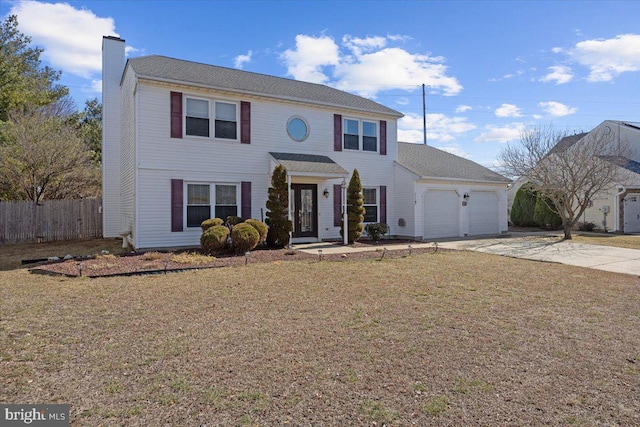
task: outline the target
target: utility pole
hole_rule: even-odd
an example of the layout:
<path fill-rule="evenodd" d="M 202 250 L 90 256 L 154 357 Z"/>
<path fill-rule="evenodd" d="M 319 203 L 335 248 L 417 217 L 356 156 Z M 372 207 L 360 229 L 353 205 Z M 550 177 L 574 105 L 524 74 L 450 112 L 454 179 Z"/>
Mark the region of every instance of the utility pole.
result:
<path fill-rule="evenodd" d="M 423 106 L 423 132 L 424 144 L 427 145 L 427 137 L 426 116 L 426 101 L 425 88 L 425 84 L 422 84 L 422 88 Z"/>

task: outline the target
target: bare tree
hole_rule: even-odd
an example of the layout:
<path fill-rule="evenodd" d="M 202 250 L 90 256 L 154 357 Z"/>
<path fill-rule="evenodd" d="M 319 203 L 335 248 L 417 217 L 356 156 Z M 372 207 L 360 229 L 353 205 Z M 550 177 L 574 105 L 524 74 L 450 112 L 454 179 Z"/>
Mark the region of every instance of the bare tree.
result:
<path fill-rule="evenodd" d="M 2 124 L 0 131 L 5 142 L 0 144 L 0 196 L 6 199 L 17 200 L 31 200 L 36 204 L 44 199 L 95 197 L 100 193 L 100 169 L 92 160 L 91 153 L 86 147 L 73 125 L 66 117 L 57 115 L 58 106 L 16 111 L 9 114 L 9 121 Z"/>
<path fill-rule="evenodd" d="M 526 177 L 542 200 L 550 201 L 549 208 L 561 217 L 565 240 L 572 239 L 571 231 L 589 205 L 590 200 L 597 194 L 623 185 L 628 178 L 623 167 L 631 153 L 629 145 L 624 142 L 596 130 L 586 134 L 567 137 L 549 127 L 529 128 L 522 132 L 518 144 L 509 145 L 501 151 L 499 158 L 505 173 L 512 177 Z"/>

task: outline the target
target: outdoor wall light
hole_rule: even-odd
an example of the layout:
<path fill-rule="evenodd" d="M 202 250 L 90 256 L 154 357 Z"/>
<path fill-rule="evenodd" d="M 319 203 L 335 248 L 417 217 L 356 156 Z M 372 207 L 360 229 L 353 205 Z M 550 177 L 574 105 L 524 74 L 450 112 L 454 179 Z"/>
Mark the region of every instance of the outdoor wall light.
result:
<path fill-rule="evenodd" d="M 470 197 L 469 193 L 464 193 L 463 198 L 466 200 L 470 198 Z"/>
<path fill-rule="evenodd" d="M 329 197 L 329 191 L 326 187 L 323 192 L 324 197 L 327 198 Z"/>

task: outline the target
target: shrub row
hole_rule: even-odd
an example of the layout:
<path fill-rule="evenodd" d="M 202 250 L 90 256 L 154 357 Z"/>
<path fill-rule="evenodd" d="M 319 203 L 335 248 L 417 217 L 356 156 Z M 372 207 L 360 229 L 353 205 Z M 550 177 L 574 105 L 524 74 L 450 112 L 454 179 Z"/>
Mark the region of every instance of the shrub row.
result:
<path fill-rule="evenodd" d="M 237 217 L 227 217 L 225 222 L 219 218 L 213 218 L 203 221 L 201 225 L 203 232 L 200 239 L 200 244 L 203 251 L 208 254 L 219 253 L 223 253 L 229 251 L 233 251 L 237 253 L 243 253 L 252 250 L 259 244 L 264 242 L 266 238 L 268 230 L 267 226 L 261 221 L 253 219 L 249 219 L 243 222 L 241 218 Z"/>

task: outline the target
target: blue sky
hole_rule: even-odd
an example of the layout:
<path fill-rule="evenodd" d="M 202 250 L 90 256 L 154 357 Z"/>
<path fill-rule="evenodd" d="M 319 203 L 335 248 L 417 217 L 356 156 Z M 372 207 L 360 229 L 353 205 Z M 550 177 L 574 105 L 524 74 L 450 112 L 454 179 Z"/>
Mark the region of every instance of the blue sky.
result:
<path fill-rule="evenodd" d="M 422 143 L 422 84 L 427 85 L 427 143 L 491 167 L 496 165 L 500 149 L 508 142 L 516 142 L 522 130 L 534 126 L 551 126 L 565 133 L 588 131 L 607 119 L 640 123 L 640 1 L 205 1 L 44 1 L 1 0 L 0 15 L 17 14 L 20 30 L 45 50 L 42 62 L 64 72 L 61 83 L 69 87 L 80 109 L 87 98 L 100 97 L 101 36 L 115 34 L 126 40 L 129 57 L 155 54 L 325 84 L 373 99 L 406 115 L 399 123 L 399 141 Z"/>

